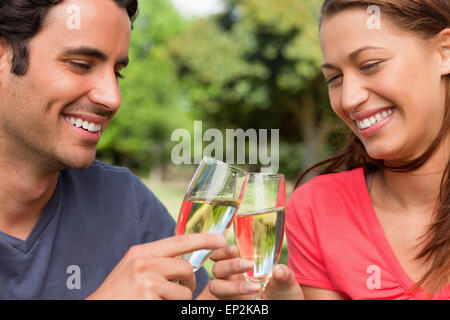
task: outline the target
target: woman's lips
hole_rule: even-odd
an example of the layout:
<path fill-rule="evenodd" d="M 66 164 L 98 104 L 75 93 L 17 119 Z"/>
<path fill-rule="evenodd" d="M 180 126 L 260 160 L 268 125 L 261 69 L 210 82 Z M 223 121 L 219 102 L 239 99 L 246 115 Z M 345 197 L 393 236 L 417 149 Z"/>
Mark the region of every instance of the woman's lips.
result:
<path fill-rule="evenodd" d="M 382 111 L 375 113 L 368 117 L 364 118 L 360 120 L 356 120 L 355 122 L 361 135 L 366 138 L 370 137 L 374 135 L 384 128 L 392 119 L 396 113 L 396 107 L 391 107 L 389 108 L 384 108 Z"/>
<path fill-rule="evenodd" d="M 385 106 L 381 107 L 377 107 L 369 108 L 359 112 L 350 114 L 351 119 L 361 121 L 377 114 L 378 113 L 383 113 L 381 112 L 396 108 L 393 106 Z"/>

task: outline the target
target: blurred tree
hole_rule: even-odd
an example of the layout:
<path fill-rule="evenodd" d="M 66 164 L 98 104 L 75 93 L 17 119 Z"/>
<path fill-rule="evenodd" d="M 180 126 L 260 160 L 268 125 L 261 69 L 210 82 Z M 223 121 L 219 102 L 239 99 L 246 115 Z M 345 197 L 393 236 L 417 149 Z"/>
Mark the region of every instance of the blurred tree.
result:
<path fill-rule="evenodd" d="M 280 170 L 292 178 L 293 174 L 313 164 L 323 157 L 328 149 L 324 147 L 329 137 L 323 130 L 335 122 L 335 117 L 329 107 L 327 88 L 320 70 L 322 60 L 318 34 L 318 16 L 320 1 L 314 0 L 226 0 L 227 8 L 225 12 L 199 21 L 193 24 L 181 35 L 170 42 L 170 50 L 177 63 L 179 73 L 182 78 L 187 98 L 195 109 L 194 116 L 211 122 L 219 128 L 255 128 L 280 129 Z"/>
<path fill-rule="evenodd" d="M 188 25 L 180 16 L 168 0 L 147 0 L 140 2 L 139 16 L 135 23 L 130 48 L 130 64 L 124 71 L 125 79 L 120 81 L 120 86 L 123 93 L 123 104 L 110 126 L 105 132 L 98 147 L 98 157 L 113 163 L 127 166 L 143 174 L 152 168 L 153 176 L 159 176 L 165 164 L 170 162 L 171 132 L 177 128 L 191 127 L 193 121 L 189 104 L 185 103 L 177 76 L 176 68 L 167 49 L 167 43 L 181 34 Z"/>
<path fill-rule="evenodd" d="M 130 65 L 124 72 L 126 79 L 120 81 L 123 97 L 123 105 L 102 138 L 98 148 L 98 158 L 129 167 L 145 175 L 151 168 L 153 177 L 162 175 L 165 167 L 171 163 L 171 152 L 176 142 L 171 142 L 171 135 L 175 129 L 183 128 L 193 132 L 194 120 L 203 121 L 203 130 L 214 127 L 225 133 L 225 129 L 280 129 L 280 171 L 292 179 L 293 174 L 322 159 L 336 141 L 336 136 L 327 134 L 325 130 L 336 123 L 336 118 L 329 107 L 327 88 L 320 70 L 322 60 L 318 36 L 318 16 L 320 0 L 226 0 L 227 8 L 223 13 L 201 19 L 187 20 L 181 17 L 169 0 L 146 0 L 140 2 L 140 13 L 132 33 L 130 52 Z"/>

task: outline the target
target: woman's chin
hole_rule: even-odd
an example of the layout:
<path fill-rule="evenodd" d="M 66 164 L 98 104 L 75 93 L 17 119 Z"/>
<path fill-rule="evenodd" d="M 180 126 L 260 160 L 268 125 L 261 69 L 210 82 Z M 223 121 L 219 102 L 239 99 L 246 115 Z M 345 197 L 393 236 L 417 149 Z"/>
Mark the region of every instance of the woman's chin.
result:
<path fill-rule="evenodd" d="M 400 156 L 399 152 L 394 149 L 390 148 L 389 149 L 385 147 L 384 148 L 378 147 L 378 148 L 371 146 L 366 146 L 366 151 L 368 154 L 372 159 L 390 161 L 399 161 L 400 159 L 399 155 Z"/>

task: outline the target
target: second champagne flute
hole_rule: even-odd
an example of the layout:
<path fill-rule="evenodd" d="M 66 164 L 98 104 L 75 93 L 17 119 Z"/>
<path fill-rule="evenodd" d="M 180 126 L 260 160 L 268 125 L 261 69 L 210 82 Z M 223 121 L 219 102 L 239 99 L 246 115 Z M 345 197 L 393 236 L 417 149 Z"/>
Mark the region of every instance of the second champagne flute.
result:
<path fill-rule="evenodd" d="M 176 235 L 192 233 L 204 233 L 225 234 L 234 220 L 236 212 L 239 207 L 245 186 L 247 176 L 245 172 L 232 167 L 222 162 L 212 158 L 204 157 L 197 169 L 188 187 L 178 218 L 176 230 Z M 208 258 L 212 251 L 205 249 L 182 255 L 182 257 L 190 262 L 193 267 L 194 271 L 198 270 Z"/>
<path fill-rule="evenodd" d="M 240 257 L 244 259 L 253 261 L 254 265 L 253 269 L 244 274 L 245 277 L 248 282 L 260 284 L 262 289 L 260 295 L 262 296 L 266 285 L 272 274 L 272 269 L 278 262 L 281 253 L 284 234 L 286 193 L 285 188 L 285 179 L 283 174 L 249 173 L 245 194 L 240 206 L 239 211 L 234 222 L 234 227 L 235 241 L 239 250 Z M 259 299 L 255 293 L 254 299 Z"/>

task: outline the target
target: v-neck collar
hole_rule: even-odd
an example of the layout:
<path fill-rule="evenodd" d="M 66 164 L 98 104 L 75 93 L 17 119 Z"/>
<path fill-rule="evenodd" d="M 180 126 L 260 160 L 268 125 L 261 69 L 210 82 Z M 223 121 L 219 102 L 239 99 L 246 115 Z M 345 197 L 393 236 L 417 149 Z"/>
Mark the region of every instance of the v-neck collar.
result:
<path fill-rule="evenodd" d="M 438 299 L 445 296 L 446 297 L 450 296 L 450 285 L 449 285 L 439 292 L 431 296 L 431 295 L 421 288 L 412 294 L 410 290 L 414 287 L 415 283 L 402 267 L 389 243 L 373 206 L 370 194 L 367 188 L 366 181 L 363 168 L 359 168 L 359 176 L 358 187 L 364 190 L 363 195 L 363 206 L 366 206 L 363 211 L 367 220 L 369 233 L 372 235 L 373 240 L 388 268 L 407 294 L 408 294 L 415 299 L 430 299 Z"/>
<path fill-rule="evenodd" d="M 31 232 L 25 240 L 20 239 L 0 231 L 0 241 L 4 242 L 10 246 L 25 254 L 27 254 L 34 246 L 49 223 L 52 219 L 60 203 L 60 199 L 62 194 L 62 186 L 61 181 L 62 177 L 62 173 L 60 173 L 58 179 L 57 186 L 53 195 L 49 203 L 40 217 L 34 226 Z"/>

